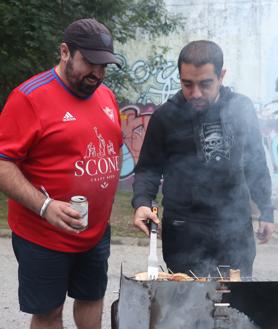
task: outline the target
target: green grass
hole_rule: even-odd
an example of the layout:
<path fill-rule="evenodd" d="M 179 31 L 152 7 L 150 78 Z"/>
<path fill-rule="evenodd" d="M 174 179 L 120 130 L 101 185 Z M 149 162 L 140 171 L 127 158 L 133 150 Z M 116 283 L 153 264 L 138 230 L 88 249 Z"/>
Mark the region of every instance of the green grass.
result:
<path fill-rule="evenodd" d="M 115 200 L 113 207 L 111 216 L 110 221 L 113 236 L 130 237 L 145 237 L 145 234 L 141 232 L 133 226 L 133 215 L 134 211 L 131 205 L 132 192 L 128 192 L 118 191 L 116 195 Z M 7 216 L 7 199 L 0 191 L 0 229 L 8 229 Z"/>
<path fill-rule="evenodd" d="M 110 221 L 112 231 L 112 235 L 117 236 L 140 237 L 145 237 L 145 234 L 142 233 L 137 229 L 133 226 L 133 215 L 134 211 L 131 205 L 132 192 L 128 192 L 118 191 L 115 197 L 115 201 L 114 202 L 111 216 Z"/>
<path fill-rule="evenodd" d="M 8 228 L 7 217 L 7 199 L 0 191 L 0 230 L 4 228 L 4 229 Z"/>

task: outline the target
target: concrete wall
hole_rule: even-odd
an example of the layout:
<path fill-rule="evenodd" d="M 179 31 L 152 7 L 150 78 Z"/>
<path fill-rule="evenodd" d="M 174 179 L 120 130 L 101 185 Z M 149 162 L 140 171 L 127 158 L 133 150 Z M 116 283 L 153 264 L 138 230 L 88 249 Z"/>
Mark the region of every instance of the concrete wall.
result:
<path fill-rule="evenodd" d="M 231 86 L 234 90 L 250 97 L 254 103 L 261 121 L 265 147 L 274 185 L 274 195 L 278 190 L 278 90 L 274 90 L 278 76 L 278 30 L 277 26 L 278 14 L 278 1 L 262 0 L 218 0 L 214 1 L 206 0 L 166 0 L 166 8 L 173 13 L 182 13 L 185 18 L 184 29 L 167 37 L 161 37 L 155 40 L 150 40 L 145 36 L 139 35 L 138 39 L 121 48 L 117 47 L 124 61 L 131 65 L 134 76 L 141 89 L 140 93 L 136 94 L 129 91 L 128 96 L 131 106 L 122 108 L 122 115 L 124 134 L 126 141 L 124 149 L 125 156 L 123 169 L 121 186 L 129 187 L 132 180 L 132 169 L 136 163 L 147 124 L 149 116 L 156 106 L 164 102 L 179 89 L 179 78 L 176 63 L 181 48 L 190 41 L 200 39 L 208 39 L 217 42 L 222 48 L 224 52 L 224 66 L 227 71 L 224 81 L 225 85 Z M 154 46 L 159 50 L 160 46 L 168 46 L 168 51 L 166 56 L 167 64 L 161 69 L 152 70 L 147 57 L 152 56 Z"/>

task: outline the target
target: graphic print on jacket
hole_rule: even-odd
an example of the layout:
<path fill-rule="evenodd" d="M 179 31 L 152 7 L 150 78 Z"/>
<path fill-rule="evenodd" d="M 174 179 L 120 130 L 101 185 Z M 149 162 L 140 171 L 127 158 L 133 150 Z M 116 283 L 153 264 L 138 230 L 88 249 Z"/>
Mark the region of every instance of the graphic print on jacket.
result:
<path fill-rule="evenodd" d="M 235 139 L 231 124 L 226 124 L 223 128 L 220 121 L 215 122 L 205 123 L 202 124 L 200 134 L 200 139 L 202 151 L 204 155 L 206 162 L 209 162 L 213 160 L 220 161 L 221 159 L 225 159 L 230 160 L 231 150 Z"/>

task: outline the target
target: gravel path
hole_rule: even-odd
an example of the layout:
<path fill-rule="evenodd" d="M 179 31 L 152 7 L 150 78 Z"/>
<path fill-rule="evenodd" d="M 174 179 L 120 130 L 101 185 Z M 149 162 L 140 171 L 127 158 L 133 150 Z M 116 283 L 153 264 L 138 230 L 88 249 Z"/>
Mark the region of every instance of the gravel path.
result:
<path fill-rule="evenodd" d="M 127 239 L 129 238 L 121 239 L 114 239 L 111 248 L 111 256 L 109 262 L 109 282 L 105 299 L 105 305 L 103 319 L 103 329 L 111 328 L 110 321 L 110 309 L 112 302 L 118 298 L 119 283 L 121 267 L 123 264 L 124 273 L 130 276 L 137 272 L 146 271 L 148 250 L 145 240 Z M 30 315 L 20 312 L 18 307 L 17 296 L 17 264 L 11 246 L 11 240 L 8 238 L 0 238 L 0 329 L 25 329 L 29 328 Z M 64 329 L 75 329 L 72 317 L 72 299 L 67 298 L 64 310 Z M 146 246 L 137 246 L 141 243 Z"/>
<path fill-rule="evenodd" d="M 126 239 L 114 239 L 111 248 L 111 252 L 109 274 L 109 283 L 106 295 L 103 319 L 103 329 L 111 329 L 110 320 L 110 308 L 113 301 L 117 299 L 117 292 L 119 289 L 119 283 L 121 264 L 123 265 L 124 274 L 128 275 L 132 275 L 137 272 L 146 271 L 147 263 L 148 248 L 146 240 Z M 22 313 L 18 310 L 17 295 L 17 264 L 11 248 L 11 242 L 9 238 L 0 238 L 0 329 L 25 329 L 29 328 L 30 315 Z M 259 279 L 266 279 L 278 281 L 278 241 L 275 237 L 269 244 L 257 246 L 257 255 L 254 267 L 254 276 Z M 72 300 L 68 298 L 65 303 L 64 316 L 64 329 L 74 329 L 75 327 L 73 323 L 71 311 L 72 305 Z M 161 258 L 161 248 L 159 247 L 160 264 L 164 264 Z"/>

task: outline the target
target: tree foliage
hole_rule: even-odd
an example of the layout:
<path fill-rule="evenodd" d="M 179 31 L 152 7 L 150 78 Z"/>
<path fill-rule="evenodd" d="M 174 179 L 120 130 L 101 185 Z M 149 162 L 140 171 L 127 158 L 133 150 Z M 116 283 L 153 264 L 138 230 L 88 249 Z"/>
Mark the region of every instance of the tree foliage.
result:
<path fill-rule="evenodd" d="M 32 75 L 39 72 L 50 68 L 58 62 L 58 47 L 62 37 L 62 33 L 65 27 L 76 19 L 87 17 L 94 17 L 108 26 L 112 32 L 114 39 L 123 44 L 136 37 L 139 33 L 147 35 L 150 39 L 160 35 L 167 35 L 177 29 L 182 23 L 181 17 L 170 14 L 165 8 L 164 0 L 52 0 L 48 1 L 42 0 L 0 0 L 0 36 L 1 40 L 0 55 L 0 86 L 1 90 L 0 101 L 0 108 L 2 108 L 8 94 L 14 87 Z M 127 66 L 121 72 L 113 73 L 108 78 L 108 85 L 112 80 L 118 80 L 123 89 L 132 82 Z M 121 87 L 117 96 L 121 98 Z"/>

